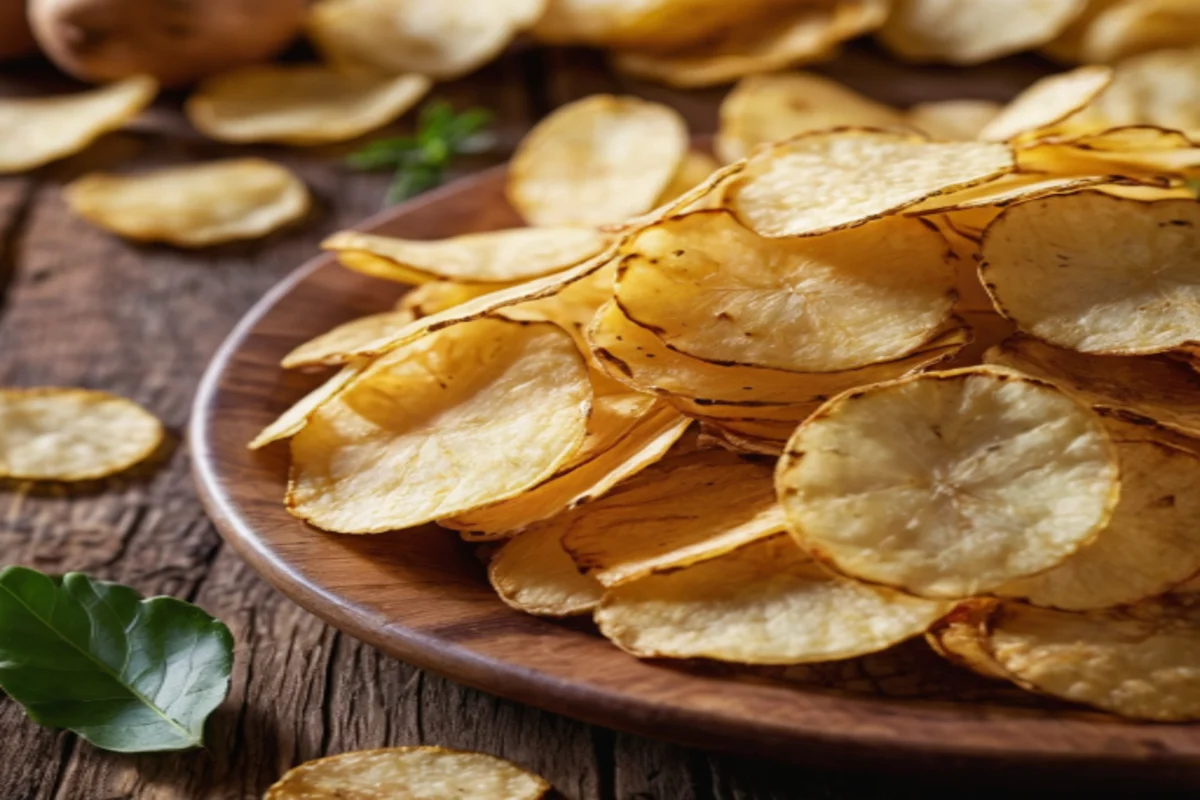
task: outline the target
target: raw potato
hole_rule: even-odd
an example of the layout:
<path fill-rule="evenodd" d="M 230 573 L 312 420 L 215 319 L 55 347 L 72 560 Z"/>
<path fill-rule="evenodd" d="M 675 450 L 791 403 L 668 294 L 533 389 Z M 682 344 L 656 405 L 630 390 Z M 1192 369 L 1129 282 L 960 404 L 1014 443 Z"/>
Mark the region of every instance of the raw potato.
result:
<path fill-rule="evenodd" d="M 436 747 L 398 747 L 383 749 L 351 752 L 307 762 L 290 770 L 267 791 L 264 800 L 446 800 L 450 798 L 477 798 L 481 800 L 540 800 L 551 788 L 547 782 L 507 761 L 486 754 L 457 751 Z"/>
<path fill-rule="evenodd" d="M 293 514 L 325 530 L 349 533 L 371 533 L 411 527 L 512 497 L 546 480 L 571 458 L 584 439 L 592 392 L 585 365 L 570 337 L 555 326 L 480 319 L 429 334 L 379 360 L 335 399 L 324 404 L 292 440 L 292 469 L 286 504 Z"/>
<path fill-rule="evenodd" d="M 622 648 L 640 657 L 706 658 L 750 664 L 791 664 L 845 659 L 878 651 L 923 632 L 951 608 L 951 604 L 916 598 L 882 587 L 874 587 L 828 574 L 785 536 L 778 536 L 679 571 L 644 578 L 608 591 L 595 615 L 600 631 Z"/>
<path fill-rule="evenodd" d="M 388 74 L 415 73 L 443 80 L 462 76 L 490 61 L 502 51 L 516 34 L 536 21 L 545 9 L 546 0 L 340 0 L 320 0 L 313 5 L 308 22 L 308 33 L 325 61 L 342 70 L 362 70 Z"/>
<path fill-rule="evenodd" d="M 581 574 L 563 547 L 557 529 L 536 527 L 521 533 L 502 547 L 489 566 L 489 580 L 501 599 L 510 606 L 526 613 L 542 616 L 563 617 L 590 613 L 598 604 L 602 595 L 602 586 L 592 578 Z"/>
<path fill-rule="evenodd" d="M 954 275 L 943 238 L 920 221 L 893 216 L 867 225 L 818 237 L 767 240 L 742 227 L 727 211 L 710 211 L 673 218 L 643 230 L 623 246 L 631 255 L 621 262 L 615 289 L 616 300 L 631 320 L 652 330 L 669 348 L 719 364 L 742 364 L 801 372 L 833 372 L 901 358 L 917 350 L 945 324 L 954 302 Z"/>
<path fill-rule="evenodd" d="M 850 391 L 826 404 L 794 433 L 777 471 L 777 488 L 793 534 L 801 545 L 845 574 L 932 597 L 969 597 L 1051 568 L 1093 540 L 1109 520 L 1119 498 L 1119 471 L 1114 447 L 1094 414 L 1052 386 L 1010 371 L 976 367 L 922 375 Z"/>
<path fill-rule="evenodd" d="M 252 450 L 260 449 L 271 443 L 292 437 L 306 426 L 310 418 L 326 403 L 335 397 L 359 375 L 366 367 L 368 363 L 364 360 L 349 363 L 334 375 L 296 402 L 265 428 L 258 435 L 247 447 Z"/>
<path fill-rule="evenodd" d="M 63 70 L 85 81 L 104 82 L 141 74 L 153 76 L 166 86 L 181 86 L 220 71 L 271 59 L 299 34 L 307 9 L 307 0 L 219 0 L 159 2 L 152 0 L 29 0 L 30 21 L 42 50 Z"/>
<path fill-rule="evenodd" d="M 0 0 L 0 60 L 25 56 L 37 52 L 37 45 L 30 30 L 26 14 L 26 0 Z"/>
<path fill-rule="evenodd" d="M 366 316 L 351 320 L 293 349 L 282 359 L 281 364 L 285 369 L 308 367 L 342 365 L 352 360 L 351 354 L 360 347 L 405 326 L 417 317 L 411 310 L 401 309 Z"/>
<path fill-rule="evenodd" d="M 595 95 L 561 107 L 543 119 L 525 136 L 511 162 L 508 181 L 508 198 L 531 226 L 585 226 L 619 222 L 650 209 L 667 187 L 690 147 L 686 125 L 678 113 L 666 106 L 627 96 Z"/>
<path fill-rule="evenodd" d="M 1069 120 L 1063 127 L 1070 128 L 1069 117 L 1085 107 L 1104 91 L 1113 81 L 1113 70 L 1102 66 L 1086 66 L 1067 72 L 1054 74 L 1038 80 L 1015 98 L 979 132 L 978 138 L 988 141 L 1005 141 L 1021 137 L 1040 138 L 1057 132 L 1059 124 Z"/>
<path fill-rule="evenodd" d="M 303 182 L 282 166 L 255 157 L 186 165 L 130 175 L 90 174 L 69 184 L 63 192 L 71 210 L 98 226 L 129 239 L 140 241 L 161 241 L 183 247 L 200 247 L 263 237 L 306 215 L 310 205 L 309 194 Z"/>
<path fill-rule="evenodd" d="M 132 401 L 100 391 L 65 388 L 0 389 L 0 477 L 26 480 L 77 481 L 101 478 L 118 473 L 148 458 L 159 446 L 165 435 L 162 425 L 157 419 Z"/>
<path fill-rule="evenodd" d="M 1153 354 L 1178 348 L 1200 337 L 1200 203 L 1179 199 L 1145 203 L 1094 192 L 1082 192 L 1028 201 L 1007 209 L 989 226 L 983 242 L 980 273 L 999 311 L 1013 320 L 1021 330 L 1056 345 L 1090 353 L 1117 355 Z"/>
<path fill-rule="evenodd" d="M 81 151 L 105 133 L 118 129 L 136 116 L 152 102 L 158 90 L 158 84 L 148 76 L 138 76 L 102 87 L 68 95 L 34 98 L 0 98 L 0 174 L 29 170 Z"/>
<path fill-rule="evenodd" d="M 808 133 L 755 152 L 728 190 L 728 205 L 741 222 L 764 237 L 810 236 L 857 225 L 915 204 L 928 197 L 980 183 L 1013 171 L 1013 158 L 1009 148 L 1001 144 L 974 142 L 934 142 L 901 133 L 865 130 Z"/>
<path fill-rule="evenodd" d="M 978 138 L 980 133 L 996 116 L 1003 109 L 998 103 L 988 100 L 959 99 L 928 102 L 915 105 L 908 110 L 905 117 L 908 124 L 936 139 L 969 141 Z"/>
<path fill-rule="evenodd" d="M 226 73 L 207 80 L 189 97 L 185 109 L 192 124 L 205 135 L 221 141 L 237 143 L 269 142 L 294 145 L 317 145 L 354 139 L 392 122 L 414 106 L 431 89 L 430 79 L 417 75 L 378 77 L 337 73 L 324 67 L 260 65 Z"/>

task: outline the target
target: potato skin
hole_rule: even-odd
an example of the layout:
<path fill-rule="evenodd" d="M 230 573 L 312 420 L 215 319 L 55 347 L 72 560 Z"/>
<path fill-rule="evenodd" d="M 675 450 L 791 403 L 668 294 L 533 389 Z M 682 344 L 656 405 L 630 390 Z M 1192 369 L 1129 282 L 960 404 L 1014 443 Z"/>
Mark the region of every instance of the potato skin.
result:
<path fill-rule="evenodd" d="M 62 69 L 80 79 L 96 82 L 110 81 L 136 74 L 150 74 L 166 86 L 184 86 L 215 72 L 272 58 L 298 35 L 306 13 L 308 0 L 29 0 L 30 23 L 40 48 Z"/>
<path fill-rule="evenodd" d="M 0 0 L 0 60 L 19 57 L 31 54 L 37 51 L 37 45 L 27 23 L 24 0 Z"/>

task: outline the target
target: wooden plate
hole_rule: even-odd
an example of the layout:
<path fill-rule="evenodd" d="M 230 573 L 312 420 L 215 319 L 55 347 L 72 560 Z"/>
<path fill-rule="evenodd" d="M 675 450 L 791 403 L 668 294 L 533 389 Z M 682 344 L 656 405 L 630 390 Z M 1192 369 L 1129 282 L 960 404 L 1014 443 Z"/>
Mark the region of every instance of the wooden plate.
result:
<path fill-rule="evenodd" d="M 638 661 L 605 642 L 587 624 L 548 621 L 512 611 L 495 597 L 473 552 L 452 533 L 433 528 L 395 534 L 352 536 L 321 533 L 288 515 L 282 504 L 288 454 L 283 443 L 253 454 L 244 446 L 258 431 L 323 376 L 284 373 L 277 363 L 293 346 L 348 319 L 390 307 L 403 287 L 356 275 L 324 255 L 307 264 L 264 297 L 233 332 L 215 357 L 198 391 L 191 432 L 195 475 L 208 511 L 226 540 L 277 589 L 324 620 L 396 657 L 480 689 L 594 723 L 708 748 L 826 764 L 837 762 L 922 768 L 937 760 L 937 769 L 1023 764 L 1023 769 L 1086 766 L 1089 774 L 1133 773 L 1151 781 L 1200 777 L 1200 726 L 1135 724 L 1041 699 L 944 664 L 920 640 L 878 655 L 834 664 L 733 674 L 706 664 L 676 665 Z M 432 238 L 520 224 L 503 197 L 503 170 L 491 170 L 388 211 L 364 224 L 362 229 L 409 237 Z"/>

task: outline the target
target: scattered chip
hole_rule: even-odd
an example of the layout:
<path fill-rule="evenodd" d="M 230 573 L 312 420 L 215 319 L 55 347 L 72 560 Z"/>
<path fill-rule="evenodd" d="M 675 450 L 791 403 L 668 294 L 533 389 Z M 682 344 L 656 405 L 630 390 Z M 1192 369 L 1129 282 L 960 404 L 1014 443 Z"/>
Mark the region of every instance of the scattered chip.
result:
<path fill-rule="evenodd" d="M 881 650 L 923 632 L 952 607 L 947 603 L 912 597 L 883 587 L 870 586 L 828 574 L 784 535 L 742 547 L 718 558 L 674 572 L 647 577 L 607 591 L 595 617 L 602 633 L 623 649 L 641 657 L 706 658 L 752 664 L 788 664 L 845 659 Z"/>
<path fill-rule="evenodd" d="M 286 504 L 293 514 L 325 530 L 349 533 L 370 533 L 409 527 L 464 512 L 517 495 L 549 478 L 572 456 L 584 439 L 592 392 L 585 365 L 570 337 L 555 326 L 481 319 L 429 334 L 377 361 L 349 387 L 320 407 L 292 441 L 292 469 Z"/>
<path fill-rule="evenodd" d="M 1192 0 L 1138 0 L 1134 2 L 1110 3 L 1101 13 L 1097 14 L 1080 39 L 1080 57 L 1087 62 L 1112 62 L 1148 51 L 1188 46 L 1200 44 L 1200 6 Z"/>
<path fill-rule="evenodd" d="M 1171 200 L 1146 203 L 1089 191 L 1028 201 L 1009 208 L 989 226 L 982 245 L 981 275 L 999 311 L 1013 320 L 1021 330 L 1054 344 L 1084 352 L 1121 355 L 1150 354 L 1171 350 L 1196 340 L 1200 325 L 1200 207 L 1195 201 Z"/>
<path fill-rule="evenodd" d="M 428 78 L 417 75 L 383 77 L 335 72 L 325 67 L 257 65 L 222 74 L 204 81 L 186 103 L 187 117 L 205 135 L 217 140 L 236 143 L 269 142 L 294 145 L 315 145 L 354 139 L 391 122 L 413 107 L 429 90 L 431 83 Z"/>
<path fill-rule="evenodd" d="M 1070 130 L 1069 117 L 1084 108 L 1104 91 L 1113 82 L 1113 71 L 1106 67 L 1093 65 L 1051 75 L 1037 81 L 1015 98 L 979 132 L 979 138 L 988 141 L 1005 141 L 1018 138 L 1044 138 L 1060 130 L 1060 126 Z"/>
<path fill-rule="evenodd" d="M 905 117 L 908 124 L 936 139 L 969 141 L 978 138 L 980 133 L 997 115 L 1002 109 L 1001 105 L 993 101 L 978 99 L 957 99 L 919 103 L 908 110 Z"/>
<path fill-rule="evenodd" d="M 851 391 L 829 402 L 796 431 L 778 468 L 777 485 L 794 537 L 813 554 L 848 575 L 933 597 L 966 597 L 994 589 L 1012 580 L 1049 569 L 1092 541 L 1108 521 L 1120 495 L 1116 452 L 1095 414 L 1051 385 L 1009 371 L 977 367 L 922 375 Z"/>
<path fill-rule="evenodd" d="M 508 184 L 508 198 L 529 224 L 542 226 L 571 225 L 587 226 L 618 222 L 651 209 L 672 179 L 689 149 L 688 128 L 678 113 L 666 106 L 627 96 L 594 95 L 558 108 L 535 126 L 523 140 L 510 164 Z"/>
<path fill-rule="evenodd" d="M 118 129 L 137 115 L 152 102 L 158 91 L 158 84 L 149 76 L 136 76 L 111 84 L 71 95 L 30 98 L 0 98 L 0 174 L 25 171 L 81 151 L 105 133 Z"/>
<path fill-rule="evenodd" d="M 485 754 L 450 750 L 438 747 L 398 747 L 351 752 L 307 762 L 290 770 L 266 792 L 265 800 L 381 800 L 385 798 L 405 798 L 409 800 L 445 800 L 449 798 L 468 797 L 490 800 L 538 800 L 546 796 L 551 787 L 547 782 L 507 761 Z"/>
<path fill-rule="evenodd" d="M 0 477 L 23 480 L 78 481 L 102 478 L 119 473 L 144 460 L 156 451 L 165 437 L 163 426 L 154 416 L 132 401 L 100 391 L 70 388 L 0 388 Z"/>
<path fill-rule="evenodd" d="M 563 548 L 558 530 L 535 526 L 505 543 L 489 564 L 489 580 L 503 602 L 518 610 L 541 616 L 564 617 L 590 613 L 598 604 L 602 595 L 602 587 L 596 580 L 580 573 L 574 562 Z"/>
<path fill-rule="evenodd" d="M 323 383 L 300 399 L 264 429 L 259 434 L 248 446 L 251 450 L 260 449 L 271 443 L 292 437 L 305 427 L 313 414 L 327 402 L 335 397 L 359 375 L 363 372 L 367 364 L 366 360 L 349 363 Z"/>
<path fill-rule="evenodd" d="M 282 359 L 281 364 L 285 369 L 309 367 L 342 365 L 352 360 L 350 355 L 362 346 L 406 325 L 416 318 L 411 310 L 393 310 L 354 319 L 296 347 Z"/>
<path fill-rule="evenodd" d="M 452 281 L 434 281 L 418 285 L 406 292 L 396 305 L 396 311 L 409 311 L 418 319 L 442 312 L 497 290 L 497 286 L 485 284 L 463 284 Z"/>
<path fill-rule="evenodd" d="M 1076 130 L 1099 130 L 1128 125 L 1151 125 L 1180 131 L 1194 139 L 1200 138 L 1200 105 L 1195 102 L 1200 93 L 1200 46 L 1187 49 L 1154 51 L 1129 58 L 1116 65 L 1113 81 L 1091 104 L 1067 122 Z"/>
<path fill-rule="evenodd" d="M 123 237 L 139 241 L 160 241 L 183 247 L 204 247 L 228 242 L 262 237 L 306 215 L 311 201 L 305 184 L 285 167 L 259 158 L 241 158 L 172 167 L 131 175 L 89 174 L 69 184 L 63 192 L 71 210 L 93 223 Z"/>

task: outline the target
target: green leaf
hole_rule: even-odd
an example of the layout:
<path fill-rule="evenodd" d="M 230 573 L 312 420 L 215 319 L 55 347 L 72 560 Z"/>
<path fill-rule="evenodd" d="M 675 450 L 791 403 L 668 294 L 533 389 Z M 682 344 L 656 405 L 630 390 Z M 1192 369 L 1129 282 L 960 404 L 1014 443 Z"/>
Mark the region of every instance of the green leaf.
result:
<path fill-rule="evenodd" d="M 202 745 L 204 721 L 227 695 L 232 665 L 233 639 L 227 627 L 198 607 L 171 597 L 144 599 L 133 590 L 122 585 L 94 580 L 80 573 L 70 573 L 58 580 L 26 567 L 7 567 L 0 571 L 0 687 L 25 708 L 28 717 L 41 725 L 68 728 L 102 749 L 125 752 L 178 750 Z"/>

